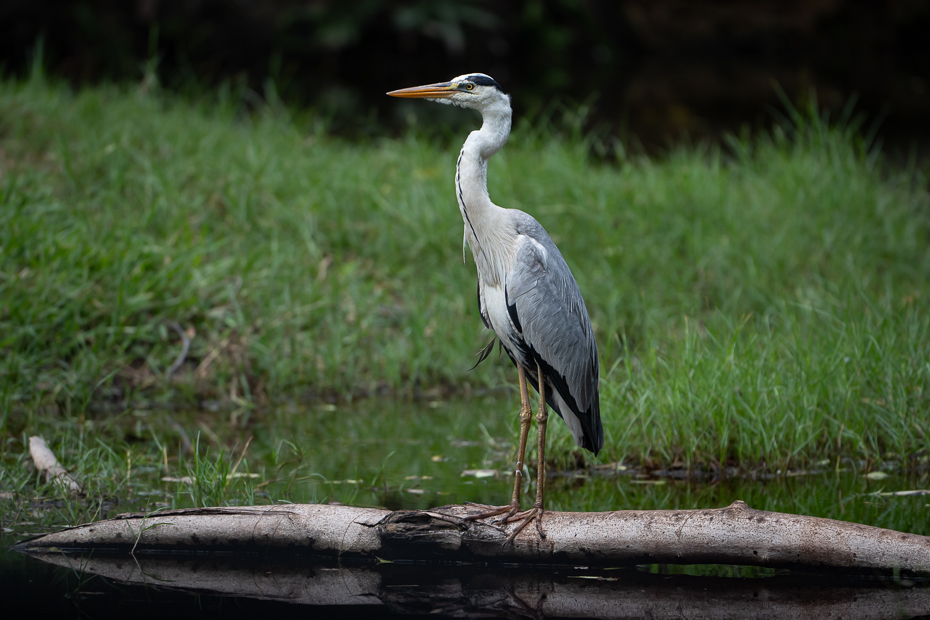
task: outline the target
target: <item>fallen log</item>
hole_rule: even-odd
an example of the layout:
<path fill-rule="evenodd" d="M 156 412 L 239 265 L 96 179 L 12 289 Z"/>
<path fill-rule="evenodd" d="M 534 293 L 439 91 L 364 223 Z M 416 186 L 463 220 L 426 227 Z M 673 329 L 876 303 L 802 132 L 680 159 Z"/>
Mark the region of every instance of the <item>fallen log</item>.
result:
<path fill-rule="evenodd" d="M 52 548 L 69 551 L 130 552 L 276 552 L 334 558 L 510 563 L 545 565 L 628 566 L 642 564 L 723 564 L 930 576 L 930 537 L 828 519 L 755 510 L 739 500 L 728 507 L 716 509 L 602 512 L 598 513 L 547 512 L 543 523 L 548 536 L 541 540 L 533 527 L 520 532 L 513 545 L 502 546 L 512 525 L 502 526 L 462 519 L 479 508 L 454 505 L 422 511 L 396 511 L 333 505 L 287 505 L 190 509 L 144 514 L 129 514 L 48 534 L 19 543 L 18 548 L 29 552 Z"/>
<path fill-rule="evenodd" d="M 43 438 L 38 436 L 30 436 L 29 442 L 30 455 L 36 467 L 48 481 L 53 483 L 64 491 L 73 494 L 81 493 L 81 486 L 59 462 Z"/>
<path fill-rule="evenodd" d="M 262 561 L 242 562 L 230 557 L 170 557 L 160 556 L 72 558 L 62 553 L 44 553 L 39 556 L 43 561 L 80 572 L 84 581 L 93 574 L 130 586 L 154 586 L 160 592 L 170 589 L 176 592 L 259 599 L 315 606 L 366 606 L 365 617 L 377 617 L 377 610 L 393 614 L 440 614 L 444 617 L 465 617 L 702 618 L 786 619 L 797 618 L 843 618 L 847 620 L 919 616 L 930 611 L 930 587 L 916 587 L 885 579 L 851 578 L 847 575 L 813 579 L 808 575 L 787 574 L 760 579 L 660 575 L 631 570 L 565 570 L 559 571 L 453 566 L 407 566 L 392 564 L 353 566 Z M 150 591 L 136 599 L 152 598 Z"/>

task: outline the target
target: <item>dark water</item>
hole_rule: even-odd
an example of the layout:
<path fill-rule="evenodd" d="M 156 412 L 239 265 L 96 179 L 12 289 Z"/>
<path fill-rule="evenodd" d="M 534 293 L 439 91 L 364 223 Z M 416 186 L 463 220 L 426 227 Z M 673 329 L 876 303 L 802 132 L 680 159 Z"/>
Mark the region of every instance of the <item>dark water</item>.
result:
<path fill-rule="evenodd" d="M 873 577 L 816 576 L 780 571 L 726 567 L 692 567 L 682 574 L 683 567 L 645 567 L 594 572 L 580 567 L 542 571 L 525 567 L 437 566 L 387 564 L 356 566 L 298 563 L 256 557 L 244 559 L 217 556 L 181 557 L 160 556 L 76 558 L 57 555 L 40 560 L 5 549 L 0 554 L 0 592 L 6 608 L 28 609 L 34 617 L 77 618 L 254 617 L 381 618 L 428 614 L 439 617 L 722 618 L 911 618 L 930 613 L 930 582 Z"/>

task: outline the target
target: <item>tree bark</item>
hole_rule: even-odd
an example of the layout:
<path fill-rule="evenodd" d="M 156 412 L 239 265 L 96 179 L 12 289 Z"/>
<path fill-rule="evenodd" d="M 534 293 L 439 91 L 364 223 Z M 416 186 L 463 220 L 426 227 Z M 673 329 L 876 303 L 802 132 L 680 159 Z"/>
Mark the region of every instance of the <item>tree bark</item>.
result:
<path fill-rule="evenodd" d="M 512 527 L 462 520 L 477 507 L 446 506 L 424 511 L 395 511 L 331 505 L 288 505 L 192 509 L 146 514 L 125 514 L 109 520 L 70 528 L 19 543 L 19 549 L 30 551 L 52 548 L 77 551 L 90 550 L 139 553 L 150 551 L 200 552 L 206 551 L 243 552 L 256 551 L 335 558 L 419 560 L 576 566 L 628 566 L 640 564 L 728 564 L 781 568 L 891 573 L 905 575 L 930 575 L 930 537 L 821 518 L 755 510 L 739 500 L 726 508 L 699 510 L 627 511 L 592 513 L 547 512 L 543 523 L 547 536 L 541 540 L 533 527 L 524 529 L 511 545 L 501 547 Z"/>

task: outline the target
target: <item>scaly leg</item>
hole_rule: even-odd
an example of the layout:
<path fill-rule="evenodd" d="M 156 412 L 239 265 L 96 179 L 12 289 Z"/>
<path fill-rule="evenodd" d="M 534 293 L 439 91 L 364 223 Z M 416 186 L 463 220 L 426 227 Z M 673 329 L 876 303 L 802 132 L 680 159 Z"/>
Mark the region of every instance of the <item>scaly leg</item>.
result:
<path fill-rule="evenodd" d="M 532 412 L 529 402 L 529 397 L 525 371 L 522 365 L 517 363 L 520 387 L 521 399 L 520 422 L 521 426 L 517 461 L 515 471 L 515 483 L 510 504 L 494 508 L 488 511 L 466 517 L 465 520 L 477 520 L 504 514 L 505 516 L 499 521 L 504 522 L 520 510 L 520 494 L 522 485 L 523 465 L 528 434 L 532 418 Z"/>
<path fill-rule="evenodd" d="M 536 500 L 533 508 L 520 515 L 509 515 L 500 521 L 504 522 L 520 520 L 519 524 L 509 536 L 503 546 L 512 542 L 515 538 L 531 521 L 536 520 L 536 528 L 540 538 L 545 539 L 546 535 L 541 525 L 544 512 L 544 487 L 546 474 L 545 467 L 545 453 L 546 433 L 548 416 L 545 398 L 545 391 L 544 376 L 540 366 L 537 362 L 540 402 L 537 416 L 538 436 L 538 459 Z"/>

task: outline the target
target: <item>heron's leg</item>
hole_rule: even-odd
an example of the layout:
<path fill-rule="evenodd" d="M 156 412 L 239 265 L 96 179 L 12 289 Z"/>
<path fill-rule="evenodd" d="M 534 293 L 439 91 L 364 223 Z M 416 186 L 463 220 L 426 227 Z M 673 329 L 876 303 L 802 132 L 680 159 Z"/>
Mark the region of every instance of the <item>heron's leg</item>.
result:
<path fill-rule="evenodd" d="M 546 538 L 541 525 L 544 512 L 544 489 L 546 477 L 545 452 L 546 446 L 546 437 L 548 414 L 545 396 L 545 389 L 542 369 L 537 361 L 539 380 L 539 389 L 540 399 L 537 417 L 538 437 L 538 460 L 537 483 L 537 494 L 534 509 L 538 511 L 536 526 L 538 532 L 541 537 Z"/>
<path fill-rule="evenodd" d="M 465 520 L 477 520 L 499 515 L 506 515 L 500 520 L 504 522 L 520 510 L 520 494 L 522 486 L 523 468 L 525 453 L 529 430 L 532 419 L 532 411 L 530 405 L 525 369 L 521 364 L 517 364 L 520 387 L 521 400 L 520 421 L 520 434 L 517 459 L 515 470 L 515 483 L 510 504 L 492 509 L 488 511 L 466 517 Z"/>
<path fill-rule="evenodd" d="M 544 512 L 544 487 L 546 475 L 545 468 L 545 449 L 548 414 L 545 398 L 545 389 L 544 376 L 541 367 L 537 361 L 537 366 L 539 381 L 539 393 L 540 399 L 537 417 L 538 435 L 538 459 L 536 500 L 532 509 L 520 515 L 505 517 L 502 522 L 521 520 L 505 542 L 503 547 L 512 542 L 515 538 L 531 521 L 536 520 L 536 528 L 540 537 L 544 539 L 546 535 L 541 525 Z"/>

